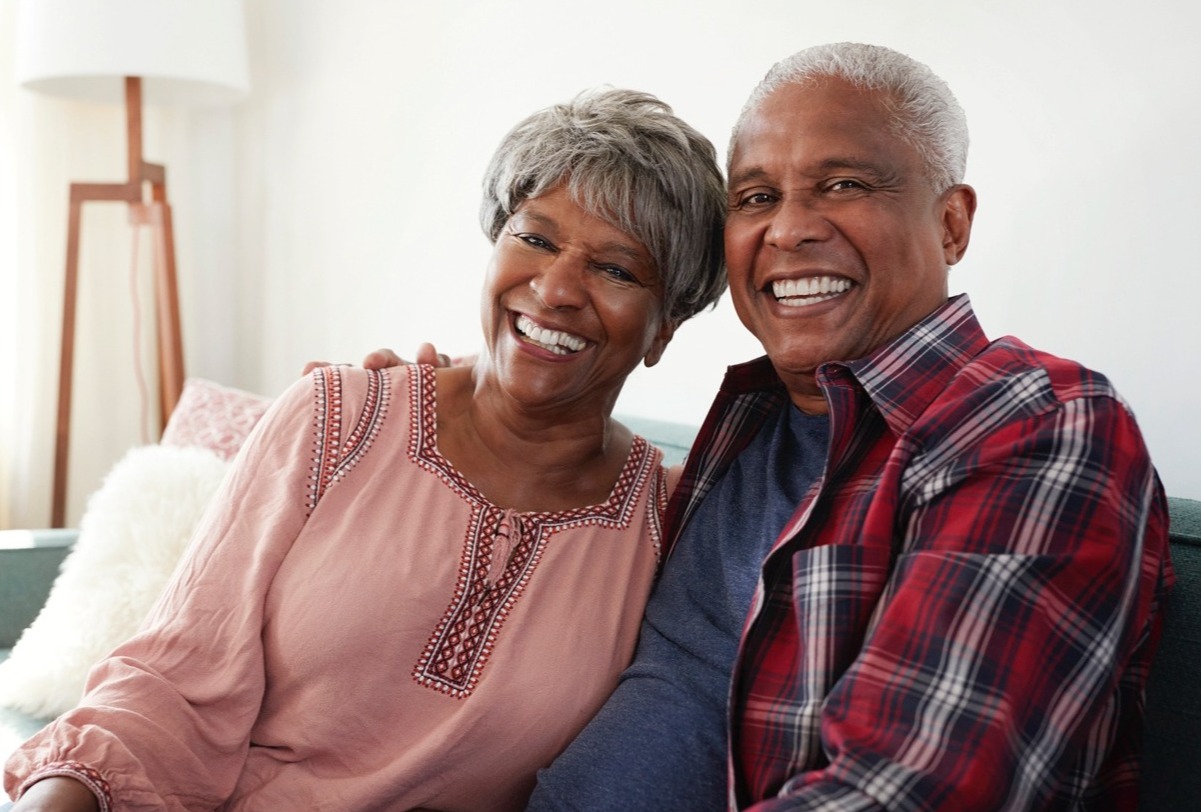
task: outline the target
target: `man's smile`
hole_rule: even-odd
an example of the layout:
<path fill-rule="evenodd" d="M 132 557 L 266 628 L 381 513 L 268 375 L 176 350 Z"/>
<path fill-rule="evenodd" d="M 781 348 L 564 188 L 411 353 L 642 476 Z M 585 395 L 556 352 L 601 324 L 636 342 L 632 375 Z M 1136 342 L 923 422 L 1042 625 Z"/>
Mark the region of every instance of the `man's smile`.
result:
<path fill-rule="evenodd" d="M 854 285 L 853 281 L 845 277 L 824 275 L 822 276 L 777 280 L 771 283 L 772 295 L 783 305 L 791 307 L 805 307 L 834 298 L 850 290 Z"/>

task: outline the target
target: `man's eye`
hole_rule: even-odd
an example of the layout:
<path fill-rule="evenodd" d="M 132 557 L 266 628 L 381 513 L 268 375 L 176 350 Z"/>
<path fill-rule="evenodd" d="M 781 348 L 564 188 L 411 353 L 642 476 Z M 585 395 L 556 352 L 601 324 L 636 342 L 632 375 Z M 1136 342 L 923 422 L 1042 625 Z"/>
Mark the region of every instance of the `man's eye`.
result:
<path fill-rule="evenodd" d="M 832 181 L 827 187 L 830 191 L 838 191 L 861 190 L 868 188 L 864 184 L 857 180 L 844 178 Z"/>
<path fill-rule="evenodd" d="M 756 191 L 743 194 L 736 198 L 735 207 L 739 209 L 749 209 L 760 208 L 771 204 L 776 199 L 774 195 L 768 192 L 762 191 Z"/>

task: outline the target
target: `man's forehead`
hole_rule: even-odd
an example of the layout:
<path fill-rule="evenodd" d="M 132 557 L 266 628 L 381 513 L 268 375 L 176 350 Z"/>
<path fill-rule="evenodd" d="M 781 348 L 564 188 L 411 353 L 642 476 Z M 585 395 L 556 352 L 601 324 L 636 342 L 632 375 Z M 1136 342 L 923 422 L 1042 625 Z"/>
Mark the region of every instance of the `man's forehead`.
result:
<path fill-rule="evenodd" d="M 782 160 L 804 165 L 806 171 L 817 175 L 840 170 L 877 174 L 894 171 L 891 165 L 899 155 L 892 154 L 898 149 L 907 152 L 911 147 L 891 125 L 892 114 L 882 91 L 860 89 L 842 80 L 829 79 L 819 83 L 790 84 L 777 89 L 746 114 L 732 143 L 728 168 L 730 180 L 772 171 Z"/>
<path fill-rule="evenodd" d="M 889 95 L 885 90 L 860 87 L 839 77 L 825 77 L 818 79 L 783 84 L 761 99 L 744 115 L 735 143 L 741 140 L 744 134 L 783 129 L 795 126 L 802 122 L 809 126 L 818 121 L 835 128 L 844 123 L 848 117 L 855 120 L 854 127 L 862 120 L 888 121 L 893 113 Z"/>

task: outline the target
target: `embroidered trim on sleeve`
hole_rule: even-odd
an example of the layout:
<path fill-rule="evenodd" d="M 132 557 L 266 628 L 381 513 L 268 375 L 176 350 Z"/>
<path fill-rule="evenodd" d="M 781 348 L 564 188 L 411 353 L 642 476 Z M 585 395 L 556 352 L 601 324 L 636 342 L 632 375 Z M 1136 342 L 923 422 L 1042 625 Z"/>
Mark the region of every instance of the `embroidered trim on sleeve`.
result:
<path fill-rule="evenodd" d="M 386 415 L 390 396 L 389 379 L 383 370 L 365 370 L 367 385 L 366 399 L 358 418 L 346 439 L 342 441 L 343 413 L 343 379 L 340 371 L 333 367 L 315 369 L 312 374 L 315 399 L 313 425 L 314 437 L 313 452 L 306 509 L 311 514 L 324 494 L 333 483 L 342 478 L 362 459 L 378 434 Z"/>
<path fill-rule="evenodd" d="M 109 784 L 100 772 L 89 766 L 78 762 L 68 761 L 49 764 L 32 773 L 19 790 L 18 797 L 22 795 L 34 784 L 42 780 L 53 777 L 69 777 L 82 783 L 96 796 L 99 806 L 100 812 L 113 812 L 113 799 Z"/>

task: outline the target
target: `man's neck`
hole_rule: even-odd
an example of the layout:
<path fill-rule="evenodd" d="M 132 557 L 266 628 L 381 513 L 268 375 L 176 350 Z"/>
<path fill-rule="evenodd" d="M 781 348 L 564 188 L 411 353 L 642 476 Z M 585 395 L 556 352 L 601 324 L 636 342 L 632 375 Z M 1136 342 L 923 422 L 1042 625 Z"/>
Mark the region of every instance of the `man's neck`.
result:
<path fill-rule="evenodd" d="M 801 412 L 811 415 L 816 415 L 827 414 L 829 410 L 828 405 L 823 393 L 819 390 L 815 393 L 807 392 L 798 392 L 790 390 L 790 398 L 792 402 Z"/>

